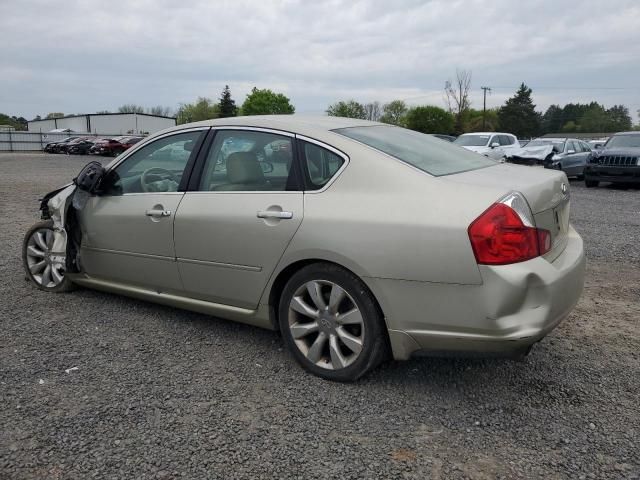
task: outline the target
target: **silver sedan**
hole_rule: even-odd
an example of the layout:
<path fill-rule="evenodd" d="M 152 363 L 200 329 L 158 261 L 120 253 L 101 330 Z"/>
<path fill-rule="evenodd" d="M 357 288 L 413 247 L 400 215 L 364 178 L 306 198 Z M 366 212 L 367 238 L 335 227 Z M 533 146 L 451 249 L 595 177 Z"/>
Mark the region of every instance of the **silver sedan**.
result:
<path fill-rule="evenodd" d="M 227 118 L 176 127 L 148 137 L 108 165 L 91 164 L 69 185 L 46 195 L 41 205 L 43 219 L 25 235 L 23 257 L 27 274 L 39 288 L 57 293 L 79 285 L 188 309 L 279 331 L 295 359 L 308 371 L 330 380 L 354 381 L 389 357 L 402 361 L 416 354 L 449 351 L 523 356 L 571 311 L 582 292 L 585 260 L 582 240 L 569 223 L 570 191 L 564 172 L 501 164 L 427 135 L 384 124 L 335 117 L 267 116 Z"/>

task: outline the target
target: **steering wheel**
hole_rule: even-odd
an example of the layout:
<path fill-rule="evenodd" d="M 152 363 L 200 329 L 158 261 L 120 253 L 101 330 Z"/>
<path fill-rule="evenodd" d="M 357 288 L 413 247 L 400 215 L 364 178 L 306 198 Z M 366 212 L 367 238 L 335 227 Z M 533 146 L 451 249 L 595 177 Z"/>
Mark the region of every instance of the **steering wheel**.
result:
<path fill-rule="evenodd" d="M 150 193 L 149 187 L 149 183 L 151 183 L 148 178 L 151 175 L 160 175 L 164 179 L 170 179 L 177 183 L 174 173 L 166 169 L 157 167 L 147 168 L 141 175 L 140 178 L 141 187 L 144 193 Z"/>

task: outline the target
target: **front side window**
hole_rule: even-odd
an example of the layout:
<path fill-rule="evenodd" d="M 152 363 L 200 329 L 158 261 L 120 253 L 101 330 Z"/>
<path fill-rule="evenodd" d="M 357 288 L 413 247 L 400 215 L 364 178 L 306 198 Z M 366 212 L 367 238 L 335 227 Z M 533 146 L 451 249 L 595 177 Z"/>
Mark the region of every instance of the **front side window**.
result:
<path fill-rule="evenodd" d="M 140 193 L 173 192 L 177 191 L 183 174 L 191 155 L 195 155 L 194 148 L 203 131 L 196 131 L 172 135 L 153 141 L 139 149 L 108 173 L 102 184 L 103 195 L 120 195 L 128 193 Z"/>
<path fill-rule="evenodd" d="M 502 135 L 501 138 L 501 145 L 505 146 L 509 146 L 514 144 L 515 142 L 514 138 L 508 135 Z"/>
<path fill-rule="evenodd" d="M 344 159 L 340 156 L 324 148 L 312 143 L 306 142 L 301 142 L 303 147 L 302 150 L 303 161 L 305 169 L 306 179 L 306 190 L 315 190 L 320 189 L 329 182 L 329 181 L 338 171 L 344 163 Z"/>
<path fill-rule="evenodd" d="M 199 187 L 199 191 L 277 191 L 298 190 L 298 184 L 293 161 L 293 139 L 286 136 L 265 132 L 237 130 L 219 130 L 216 134 L 210 150 L 207 156 Z"/>
<path fill-rule="evenodd" d="M 496 165 L 496 162 L 486 157 L 458 147 L 458 140 L 454 144 L 442 141 L 429 135 L 398 127 L 377 125 L 369 127 L 354 127 L 344 128 L 333 130 L 336 132 L 396 158 L 434 176 L 448 175 Z M 485 143 L 489 137 L 485 135 Z"/>

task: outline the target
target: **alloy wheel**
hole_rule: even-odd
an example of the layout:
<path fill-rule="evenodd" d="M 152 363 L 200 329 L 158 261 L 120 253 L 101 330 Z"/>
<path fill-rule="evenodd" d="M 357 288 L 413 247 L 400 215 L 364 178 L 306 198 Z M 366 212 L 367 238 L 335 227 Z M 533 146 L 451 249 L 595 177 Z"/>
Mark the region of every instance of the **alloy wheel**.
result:
<path fill-rule="evenodd" d="M 49 229 L 42 228 L 34 231 L 32 235 L 28 239 L 26 251 L 26 258 L 27 266 L 32 277 L 37 284 L 47 288 L 53 288 L 58 286 L 64 281 L 65 265 L 65 255 L 56 254 L 52 249 L 54 241 L 54 232 Z"/>
<path fill-rule="evenodd" d="M 301 285 L 295 292 L 289 305 L 288 323 L 290 332 L 296 346 L 308 361 L 319 367 L 331 370 L 337 370 L 347 367 L 356 361 L 363 348 L 365 333 L 363 317 L 353 298 L 338 284 L 325 280 L 312 280 Z"/>

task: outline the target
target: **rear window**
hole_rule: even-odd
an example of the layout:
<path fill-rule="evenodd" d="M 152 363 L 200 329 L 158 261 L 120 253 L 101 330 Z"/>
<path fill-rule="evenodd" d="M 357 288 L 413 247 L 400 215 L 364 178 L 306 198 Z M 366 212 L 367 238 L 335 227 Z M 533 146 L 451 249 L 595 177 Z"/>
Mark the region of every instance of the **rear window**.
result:
<path fill-rule="evenodd" d="M 402 128 L 389 126 L 371 126 L 369 127 L 352 127 L 333 130 L 335 132 L 362 143 L 398 159 L 434 176 L 448 175 L 495 165 L 497 163 L 477 153 L 471 152 L 450 143 L 442 141 L 429 135 Z"/>

